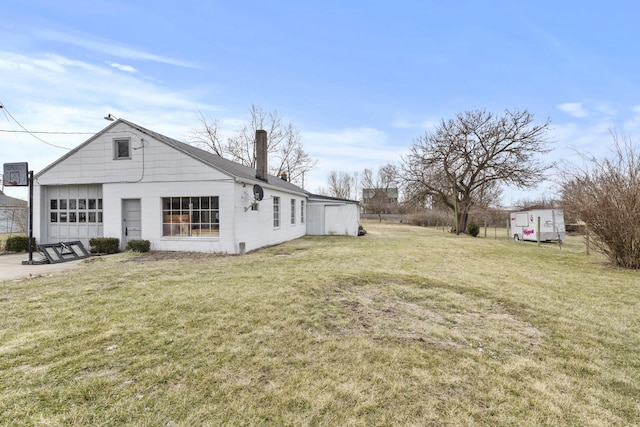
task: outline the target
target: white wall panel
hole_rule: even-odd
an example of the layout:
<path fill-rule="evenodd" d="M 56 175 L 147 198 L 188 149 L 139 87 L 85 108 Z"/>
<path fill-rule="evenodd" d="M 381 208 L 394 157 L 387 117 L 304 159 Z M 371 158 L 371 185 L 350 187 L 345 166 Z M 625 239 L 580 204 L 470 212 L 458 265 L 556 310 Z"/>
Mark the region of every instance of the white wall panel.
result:
<path fill-rule="evenodd" d="M 120 124 L 109 132 L 99 136 L 77 151 L 70 154 L 39 177 L 37 183 L 41 185 L 54 184 L 117 182 L 143 182 L 166 181 L 172 182 L 188 180 L 217 179 L 229 178 L 226 174 L 218 171 L 187 155 L 182 153 L 162 142 L 155 140 L 148 136 L 136 131 L 132 131 L 130 127 L 124 124 Z M 124 138 L 130 138 L 131 159 L 114 160 L 113 140 Z"/>

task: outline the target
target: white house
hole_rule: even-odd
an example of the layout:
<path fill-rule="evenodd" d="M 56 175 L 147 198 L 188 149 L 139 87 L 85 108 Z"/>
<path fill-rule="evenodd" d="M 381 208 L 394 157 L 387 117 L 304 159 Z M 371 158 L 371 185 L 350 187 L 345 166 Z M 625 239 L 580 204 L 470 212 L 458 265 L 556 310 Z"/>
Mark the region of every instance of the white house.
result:
<path fill-rule="evenodd" d="M 307 223 L 312 225 L 321 220 L 316 217 L 322 210 L 324 229 L 313 228 L 313 234 L 340 234 L 357 235 L 359 215 L 330 215 L 330 222 L 326 226 L 329 199 L 316 196 L 281 178 L 267 174 L 266 153 L 266 132 L 258 131 L 256 137 L 257 168 L 253 169 L 157 133 L 120 118 L 34 176 L 34 210 L 33 232 L 39 243 L 53 243 L 80 240 L 86 245 L 91 237 L 117 237 L 123 250 L 129 240 L 150 240 L 152 250 L 191 251 L 237 254 L 307 235 Z M 346 211 L 357 210 L 357 202 L 334 199 L 331 206 Z M 332 221 L 348 221 L 336 225 Z"/>

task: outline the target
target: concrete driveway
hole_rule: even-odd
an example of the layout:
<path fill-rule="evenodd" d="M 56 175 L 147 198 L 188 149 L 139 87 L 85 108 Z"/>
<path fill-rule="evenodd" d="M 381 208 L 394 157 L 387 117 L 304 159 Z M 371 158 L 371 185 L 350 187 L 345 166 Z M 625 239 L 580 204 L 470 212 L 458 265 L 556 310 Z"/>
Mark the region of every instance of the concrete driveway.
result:
<path fill-rule="evenodd" d="M 23 265 L 22 262 L 29 259 L 28 253 L 20 254 L 0 255 L 0 282 L 4 281 L 15 280 L 31 277 L 43 276 L 76 268 L 78 268 L 83 260 L 77 260 L 54 264 L 43 264 Z M 33 253 L 33 261 L 42 257 L 39 253 Z"/>

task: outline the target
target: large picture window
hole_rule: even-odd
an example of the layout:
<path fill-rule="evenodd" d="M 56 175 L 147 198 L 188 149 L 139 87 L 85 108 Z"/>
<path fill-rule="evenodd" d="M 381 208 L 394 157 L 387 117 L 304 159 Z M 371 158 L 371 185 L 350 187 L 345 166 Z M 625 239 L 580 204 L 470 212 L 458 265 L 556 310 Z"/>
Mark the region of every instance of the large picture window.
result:
<path fill-rule="evenodd" d="M 163 231 L 163 236 L 196 237 L 219 236 L 219 200 L 217 196 L 209 196 L 207 197 L 166 197 L 162 198 Z"/>

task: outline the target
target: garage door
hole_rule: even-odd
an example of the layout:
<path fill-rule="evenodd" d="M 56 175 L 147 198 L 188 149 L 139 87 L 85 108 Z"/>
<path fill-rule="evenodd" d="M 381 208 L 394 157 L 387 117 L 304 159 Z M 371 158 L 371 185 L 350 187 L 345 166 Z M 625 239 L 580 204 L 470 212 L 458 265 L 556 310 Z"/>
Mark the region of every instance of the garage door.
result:
<path fill-rule="evenodd" d="M 103 210 L 102 189 L 101 185 L 77 185 L 75 186 L 65 186 L 47 187 L 46 194 L 46 205 L 47 212 L 45 217 L 47 232 L 42 234 L 47 235 L 47 242 L 40 243 L 51 243 L 80 240 L 88 249 L 88 240 L 94 237 L 103 237 Z"/>

